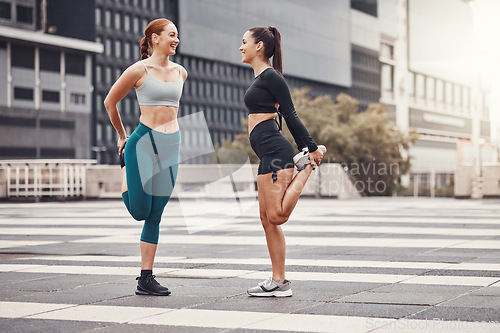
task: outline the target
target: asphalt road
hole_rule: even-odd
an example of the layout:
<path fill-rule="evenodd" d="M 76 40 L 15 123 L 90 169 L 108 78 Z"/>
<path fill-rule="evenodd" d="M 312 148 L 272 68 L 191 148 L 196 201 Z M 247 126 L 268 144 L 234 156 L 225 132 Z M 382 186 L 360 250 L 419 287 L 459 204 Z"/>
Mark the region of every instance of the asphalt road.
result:
<path fill-rule="evenodd" d="M 293 296 L 288 298 L 256 298 L 246 295 L 246 289 L 271 276 L 271 267 L 255 201 L 186 200 L 169 202 L 164 212 L 154 272 L 158 281 L 173 291 L 169 297 L 136 296 L 134 292 L 140 269 L 139 237 L 143 223 L 132 220 L 121 201 L 99 201 L 32 203 L 0 203 L 0 332 L 138 332 L 284 332 L 500 332 L 500 200 L 469 200 L 413 198 L 367 198 L 356 200 L 344 200 L 301 198 L 293 215 L 283 227 L 287 241 L 287 278 L 292 281 Z"/>

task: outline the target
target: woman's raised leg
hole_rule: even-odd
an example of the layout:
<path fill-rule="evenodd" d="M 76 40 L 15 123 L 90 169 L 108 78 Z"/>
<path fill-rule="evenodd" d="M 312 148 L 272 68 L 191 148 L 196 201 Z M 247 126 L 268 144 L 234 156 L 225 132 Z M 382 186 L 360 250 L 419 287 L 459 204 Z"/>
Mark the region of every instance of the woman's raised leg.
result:
<path fill-rule="evenodd" d="M 268 219 L 271 224 L 278 225 L 285 223 L 291 214 L 312 171 L 312 166 L 308 165 L 305 169 L 297 173 L 297 174 L 292 180 L 293 174 L 293 168 L 283 169 L 277 171 L 277 178 L 273 183 L 272 174 L 270 173 L 260 175 L 261 179 L 259 189 L 259 199 L 262 195 L 266 204 L 266 211 Z"/>

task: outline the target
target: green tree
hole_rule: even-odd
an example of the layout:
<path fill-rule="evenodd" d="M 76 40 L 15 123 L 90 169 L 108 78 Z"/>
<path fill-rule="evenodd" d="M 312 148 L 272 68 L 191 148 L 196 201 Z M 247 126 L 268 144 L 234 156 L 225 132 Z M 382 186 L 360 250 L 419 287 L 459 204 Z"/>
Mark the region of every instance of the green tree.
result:
<path fill-rule="evenodd" d="M 359 112 L 359 101 L 344 93 L 339 94 L 335 101 L 329 96 L 321 96 L 314 98 L 308 95 L 309 88 L 292 90 L 292 96 L 297 113 L 309 131 L 311 135 L 318 144 L 324 144 L 328 150 L 324 157 L 323 163 L 330 162 L 341 163 L 348 172 L 358 189 L 367 195 L 391 195 L 398 186 L 398 181 L 400 177 L 408 172 L 410 167 L 410 156 L 404 158 L 402 152 L 408 150 L 410 145 L 418 138 L 413 130 L 407 135 L 398 130 L 390 119 L 387 107 L 383 103 L 372 104 L 363 112 Z M 247 122 L 244 118 L 242 122 L 243 132 L 237 135 L 233 141 L 224 140 L 220 148 L 238 149 L 247 152 L 252 163 L 258 163 L 258 159 L 249 144 Z M 293 138 L 287 128 L 283 126 L 282 134 L 294 143 Z M 230 161 L 230 156 L 224 156 L 224 161 Z M 229 151 L 219 150 L 227 155 Z"/>

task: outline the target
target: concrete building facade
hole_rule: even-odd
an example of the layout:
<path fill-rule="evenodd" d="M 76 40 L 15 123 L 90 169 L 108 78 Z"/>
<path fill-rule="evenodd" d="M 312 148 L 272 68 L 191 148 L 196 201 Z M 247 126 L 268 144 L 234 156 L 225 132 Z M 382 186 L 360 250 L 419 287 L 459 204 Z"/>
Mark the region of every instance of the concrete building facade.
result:
<path fill-rule="evenodd" d="M 46 1 L 24 0 L 0 1 L 0 159 L 64 158 L 90 158 L 90 142 L 92 87 L 92 54 L 102 52 L 102 46 L 96 43 L 90 37 L 85 40 L 68 35 L 63 37 L 47 33 L 52 18 Z M 80 19 L 74 18 L 73 23 L 77 24 L 93 16 L 92 6 L 83 6 L 79 12 Z"/>

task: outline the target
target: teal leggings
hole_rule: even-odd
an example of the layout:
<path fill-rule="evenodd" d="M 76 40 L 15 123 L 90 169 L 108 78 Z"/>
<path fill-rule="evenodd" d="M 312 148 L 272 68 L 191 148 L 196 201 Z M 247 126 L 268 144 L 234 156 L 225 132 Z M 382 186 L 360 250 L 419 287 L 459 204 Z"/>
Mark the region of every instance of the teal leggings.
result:
<path fill-rule="evenodd" d="M 143 124 L 139 124 L 126 143 L 124 151 L 124 157 L 128 190 L 122 194 L 122 199 L 133 218 L 139 221 L 145 220 L 140 241 L 154 244 L 158 244 L 159 232 L 159 225 L 164 208 L 170 199 L 177 178 L 179 158 L 180 132 L 164 133 L 156 131 Z"/>

